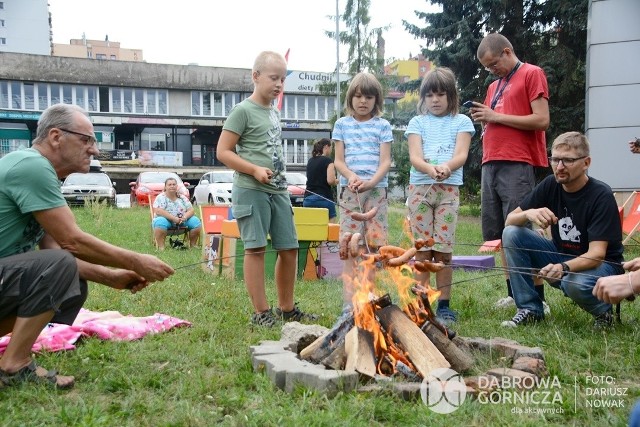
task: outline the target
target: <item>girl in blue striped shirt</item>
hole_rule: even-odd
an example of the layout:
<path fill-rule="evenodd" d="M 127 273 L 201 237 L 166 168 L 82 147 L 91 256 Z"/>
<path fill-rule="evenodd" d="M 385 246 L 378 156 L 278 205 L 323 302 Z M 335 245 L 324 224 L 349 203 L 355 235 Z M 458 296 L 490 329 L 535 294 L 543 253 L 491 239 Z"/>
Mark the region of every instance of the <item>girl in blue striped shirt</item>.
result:
<path fill-rule="evenodd" d="M 393 138 L 390 122 L 382 118 L 384 98 L 382 86 L 373 74 L 362 72 L 353 77 L 348 88 L 345 99 L 345 117 L 339 118 L 335 123 L 332 138 L 335 142 L 335 156 L 334 165 L 340 176 L 340 186 L 338 191 L 340 212 L 340 226 L 341 236 L 345 233 L 360 233 L 362 237 L 360 246 L 362 251 L 375 252 L 378 247 L 387 244 L 387 204 L 388 174 L 391 163 L 391 145 Z M 374 283 L 374 270 L 356 272 L 356 258 L 352 257 L 345 261 L 343 269 L 344 293 L 344 303 L 351 305 L 354 288 L 352 277 L 366 277 L 366 283 Z M 357 221 L 351 218 L 349 212 L 366 212 L 375 207 L 379 208 L 373 219 L 366 221 Z"/>

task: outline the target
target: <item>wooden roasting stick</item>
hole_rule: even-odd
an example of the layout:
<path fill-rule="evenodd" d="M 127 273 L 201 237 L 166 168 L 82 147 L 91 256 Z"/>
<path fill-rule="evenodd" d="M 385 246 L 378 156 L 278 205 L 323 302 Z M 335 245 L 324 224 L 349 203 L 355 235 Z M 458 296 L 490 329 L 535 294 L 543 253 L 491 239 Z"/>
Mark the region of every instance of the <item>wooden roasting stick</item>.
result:
<path fill-rule="evenodd" d="M 422 377 L 426 378 L 433 369 L 442 368 L 449 368 L 452 366 L 438 349 L 428 338 L 418 326 L 398 307 L 394 305 L 390 305 L 375 312 L 380 324 L 398 346 L 405 351 L 407 355 Z"/>

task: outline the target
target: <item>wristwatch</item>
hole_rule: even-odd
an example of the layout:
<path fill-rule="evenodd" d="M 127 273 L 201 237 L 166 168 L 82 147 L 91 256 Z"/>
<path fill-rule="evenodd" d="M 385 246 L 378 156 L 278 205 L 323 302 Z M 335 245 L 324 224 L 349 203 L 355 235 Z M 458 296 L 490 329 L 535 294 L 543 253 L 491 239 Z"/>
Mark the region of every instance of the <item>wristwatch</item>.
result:
<path fill-rule="evenodd" d="M 564 275 L 568 274 L 570 272 L 570 268 L 567 263 L 563 262 L 561 264 Z"/>

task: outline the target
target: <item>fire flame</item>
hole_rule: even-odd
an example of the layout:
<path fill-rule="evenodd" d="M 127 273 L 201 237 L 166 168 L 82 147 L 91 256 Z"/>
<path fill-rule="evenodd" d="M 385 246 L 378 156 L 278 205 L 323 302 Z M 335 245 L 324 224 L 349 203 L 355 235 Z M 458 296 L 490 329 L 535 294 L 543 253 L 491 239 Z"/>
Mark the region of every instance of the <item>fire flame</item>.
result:
<path fill-rule="evenodd" d="M 352 297 L 354 321 L 356 326 L 370 332 L 373 337 L 373 343 L 377 364 L 377 372 L 384 375 L 394 374 L 397 370 L 396 365 L 400 362 L 415 372 L 416 370 L 406 353 L 393 342 L 390 335 L 390 331 L 384 331 L 375 316 L 375 308 L 374 302 L 381 297 L 381 290 L 376 285 L 375 281 L 377 266 L 374 257 L 370 256 L 359 257 L 353 278 L 343 277 L 344 281 L 354 289 L 353 299 Z M 413 268 L 407 265 L 385 269 L 391 281 L 395 285 L 398 296 L 400 300 L 399 305 L 414 323 L 421 327 L 427 320 L 434 321 L 433 314 L 430 305 L 439 298 L 440 292 L 434 289 L 428 284 L 424 286 L 419 285 L 414 278 L 415 273 Z M 414 294 L 417 288 L 419 295 Z M 428 308 L 424 299 L 428 302 Z"/>

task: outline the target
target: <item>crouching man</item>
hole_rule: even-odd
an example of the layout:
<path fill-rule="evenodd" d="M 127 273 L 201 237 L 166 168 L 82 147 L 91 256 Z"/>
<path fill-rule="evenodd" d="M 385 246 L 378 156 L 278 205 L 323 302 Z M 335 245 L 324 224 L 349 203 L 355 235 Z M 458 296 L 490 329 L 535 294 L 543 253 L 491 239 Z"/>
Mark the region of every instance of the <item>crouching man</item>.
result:
<path fill-rule="evenodd" d="M 0 159 L 0 274 L 0 337 L 11 332 L 11 338 L 0 360 L 0 388 L 26 381 L 46 382 L 60 388 L 68 388 L 74 385 L 74 377 L 59 375 L 36 365 L 31 356 L 32 345 L 48 322 L 72 324 L 87 297 L 87 280 L 121 290 L 140 291 L 153 282 L 163 280 L 175 272 L 171 267 L 154 256 L 141 254 L 109 244 L 81 230 L 61 193 L 59 180 L 74 172 L 89 172 L 90 158 L 99 154 L 92 124 L 86 112 L 75 105 L 57 104 L 46 109 L 40 117 L 32 148 L 13 152 Z"/>
<path fill-rule="evenodd" d="M 598 278 L 622 273 L 623 250 L 621 226 L 616 202 L 609 186 L 586 174 L 591 162 L 588 139 L 580 132 L 567 132 L 557 137 L 553 143 L 549 160 L 553 173 L 536 186 L 507 217 L 502 239 L 502 245 L 506 258 L 517 311 L 511 320 L 503 322 L 503 326 L 514 327 L 542 320 L 544 316 L 542 301 L 534 289 L 532 272 L 537 271 L 551 286 L 560 289 L 580 307 L 594 316 L 594 327 L 599 328 L 612 326 L 613 320 L 611 304 L 597 299 L 592 292 Z M 543 229 L 550 227 L 552 239 L 548 240 L 526 226 L 529 222 Z"/>

